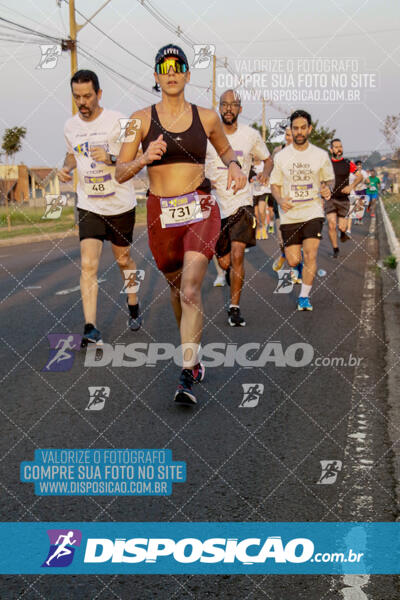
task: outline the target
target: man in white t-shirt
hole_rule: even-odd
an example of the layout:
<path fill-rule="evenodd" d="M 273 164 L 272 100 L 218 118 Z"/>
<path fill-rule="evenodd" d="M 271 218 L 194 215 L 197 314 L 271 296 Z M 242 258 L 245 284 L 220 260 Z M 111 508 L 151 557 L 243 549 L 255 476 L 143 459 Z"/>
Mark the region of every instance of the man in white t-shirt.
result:
<path fill-rule="evenodd" d="M 301 289 L 297 305 L 298 310 L 313 310 L 309 297 L 317 266 L 317 255 L 324 219 L 324 209 L 321 197 L 328 201 L 331 194 L 331 187 L 334 183 L 334 174 L 330 158 L 327 152 L 309 143 L 308 138 L 312 132 L 311 117 L 306 111 L 298 110 L 291 114 L 290 120 L 293 138 L 293 143 L 278 153 L 274 161 L 274 168 L 271 175 L 271 190 L 279 206 L 281 230 L 287 262 L 292 267 L 296 267 L 302 260 L 301 252 L 303 248 L 304 262 Z"/>
<path fill-rule="evenodd" d="M 58 172 L 59 179 L 64 182 L 72 181 L 71 171 L 77 167 L 78 181 L 77 192 L 78 200 L 79 230 L 81 257 L 81 272 L 80 285 L 85 323 L 81 346 L 85 348 L 89 343 L 102 344 L 101 335 L 96 325 L 97 301 L 98 290 L 97 275 L 104 240 L 110 240 L 115 259 L 120 269 L 127 292 L 127 299 L 129 311 L 129 326 L 132 331 L 139 330 L 142 320 L 137 299 L 135 275 L 136 265 L 130 254 L 135 218 L 136 197 L 133 182 L 117 183 L 114 176 L 116 160 L 122 143 L 121 134 L 121 120 L 125 116 L 118 112 L 102 108 L 99 104 L 102 94 L 97 76 L 93 71 L 80 70 L 71 78 L 71 91 L 79 113 L 67 120 L 64 129 L 67 152 L 63 166 Z"/>
<path fill-rule="evenodd" d="M 244 279 L 244 252 L 246 247 L 256 246 L 256 224 L 255 220 L 251 186 L 248 180 L 245 187 L 237 192 L 227 188 L 228 171 L 212 145 L 208 142 L 206 158 L 206 175 L 211 181 L 221 214 L 221 232 L 216 245 L 216 255 L 220 265 L 226 272 L 227 280 L 231 287 L 231 300 L 228 312 L 228 323 L 232 326 L 245 326 L 246 322 L 240 313 L 239 302 Z M 257 175 L 257 180 L 263 185 L 267 185 L 273 164 L 269 152 L 258 131 L 251 127 L 238 123 L 238 117 L 242 110 L 240 96 L 232 90 L 227 90 L 221 95 L 219 109 L 225 134 L 236 155 L 236 161 L 248 179 L 251 166 L 254 159 L 263 161 L 264 165 L 263 171 Z"/>

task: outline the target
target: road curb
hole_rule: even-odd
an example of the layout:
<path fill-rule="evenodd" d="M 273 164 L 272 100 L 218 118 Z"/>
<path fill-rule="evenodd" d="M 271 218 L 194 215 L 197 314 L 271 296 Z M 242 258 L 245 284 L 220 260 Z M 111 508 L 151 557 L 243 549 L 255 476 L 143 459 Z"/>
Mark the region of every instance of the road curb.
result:
<path fill-rule="evenodd" d="M 392 224 L 389 218 L 386 209 L 380 197 L 379 199 L 379 203 L 383 219 L 383 221 L 390 249 L 392 253 L 396 258 L 397 262 L 396 270 L 399 292 L 400 290 L 400 243 L 396 235 Z"/>
<path fill-rule="evenodd" d="M 4 247 L 30 243 L 37 242 L 49 241 L 59 239 L 66 237 L 70 237 L 77 236 L 78 234 L 77 230 L 68 230 L 64 232 L 57 232 L 45 234 L 17 236 L 13 238 L 2 240 L 0 240 L 0 247 Z"/>
<path fill-rule="evenodd" d="M 385 359 L 386 363 L 388 419 L 388 434 L 392 448 L 393 462 L 393 474 L 395 485 L 395 490 L 397 521 L 400 516 L 400 409 L 399 397 L 400 381 L 400 370 L 398 364 L 398 357 L 400 353 L 400 317 L 398 292 L 393 282 L 393 278 L 389 276 L 390 270 L 381 270 L 385 337 L 386 345 Z M 379 251 L 381 258 L 385 255 L 388 249 L 394 254 L 396 237 L 385 209 L 381 205 L 384 226 L 378 229 Z M 385 216 L 390 226 L 386 227 Z"/>

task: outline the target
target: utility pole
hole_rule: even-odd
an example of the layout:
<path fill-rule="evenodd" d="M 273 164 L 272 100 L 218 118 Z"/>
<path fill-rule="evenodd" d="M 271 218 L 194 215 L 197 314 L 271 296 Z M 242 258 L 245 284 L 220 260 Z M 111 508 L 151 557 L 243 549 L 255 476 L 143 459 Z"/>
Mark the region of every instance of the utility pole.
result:
<path fill-rule="evenodd" d="M 106 0 L 95 13 L 82 24 L 77 24 L 75 16 L 75 0 L 69 0 L 69 15 L 70 35 L 67 40 L 62 40 L 62 51 L 70 51 L 71 69 L 71 77 L 75 74 L 78 69 L 77 50 L 77 36 L 78 32 L 98 14 L 111 0 Z M 72 98 L 72 115 L 76 114 L 77 110 L 74 100 Z"/>
<path fill-rule="evenodd" d="M 76 46 L 77 32 L 77 24 L 75 18 L 75 0 L 69 0 L 69 11 L 70 33 L 70 51 L 71 73 L 71 77 L 75 74 L 78 68 L 77 63 L 77 50 Z M 73 98 L 72 99 L 72 115 L 76 114 L 77 108 Z"/>
<path fill-rule="evenodd" d="M 262 102 L 262 136 L 264 143 L 266 140 L 266 129 L 265 110 L 265 100 L 263 97 Z"/>
<path fill-rule="evenodd" d="M 216 109 L 217 104 L 216 97 L 216 56 L 214 53 L 213 58 L 213 74 L 212 93 L 212 107 L 215 111 Z"/>

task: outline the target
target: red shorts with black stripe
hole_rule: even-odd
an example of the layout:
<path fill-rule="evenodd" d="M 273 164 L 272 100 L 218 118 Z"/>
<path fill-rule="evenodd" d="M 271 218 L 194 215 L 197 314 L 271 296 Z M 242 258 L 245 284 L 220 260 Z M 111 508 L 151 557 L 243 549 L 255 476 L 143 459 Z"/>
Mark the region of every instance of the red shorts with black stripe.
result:
<path fill-rule="evenodd" d="M 219 207 L 214 197 L 198 189 L 203 219 L 195 223 L 172 227 L 162 228 L 160 217 L 161 213 L 160 197 L 150 193 L 147 200 L 147 219 L 149 242 L 150 248 L 159 270 L 165 273 L 172 273 L 182 268 L 185 252 L 190 251 L 200 252 L 210 260 L 214 254 L 216 243 L 220 233 L 221 221 Z"/>

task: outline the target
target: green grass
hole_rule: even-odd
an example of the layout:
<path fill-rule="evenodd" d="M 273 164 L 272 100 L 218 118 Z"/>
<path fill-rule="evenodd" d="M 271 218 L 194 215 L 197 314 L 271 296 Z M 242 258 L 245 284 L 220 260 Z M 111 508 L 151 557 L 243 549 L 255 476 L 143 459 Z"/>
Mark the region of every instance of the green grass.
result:
<path fill-rule="evenodd" d="M 397 260 L 395 256 L 393 255 L 389 255 L 384 259 L 383 264 L 386 266 L 384 267 L 395 269 L 397 265 Z"/>
<path fill-rule="evenodd" d="M 8 212 L 6 207 L 0 207 L 0 231 L 7 227 L 7 214 L 9 214 L 11 222 L 11 226 L 28 225 L 35 223 L 45 224 L 53 222 L 51 219 L 42 219 L 44 212 L 44 208 L 35 208 L 24 205 L 10 205 Z M 69 222 L 73 221 L 73 207 L 64 207 L 61 216 L 59 219 L 53 221 L 64 222 Z"/>
<path fill-rule="evenodd" d="M 396 235 L 400 240 L 400 194 L 393 194 L 384 197 L 383 202 L 389 217 L 395 230 Z"/>
<path fill-rule="evenodd" d="M 44 212 L 44 208 L 35 208 L 22 205 L 9 206 L 8 212 L 6 207 L 0 207 L 0 239 L 7 239 L 27 235 L 36 235 L 40 236 L 49 233 L 62 232 L 70 230 L 74 228 L 74 212 L 73 207 L 67 207 L 63 208 L 62 213 L 59 219 L 42 219 Z M 146 208 L 145 203 L 140 202 L 136 209 L 136 224 L 146 224 Z M 11 231 L 8 231 L 7 218 L 8 213 L 11 221 Z"/>

